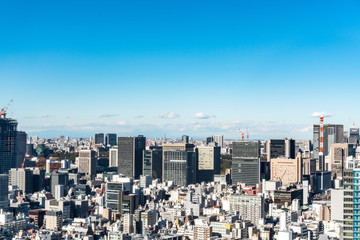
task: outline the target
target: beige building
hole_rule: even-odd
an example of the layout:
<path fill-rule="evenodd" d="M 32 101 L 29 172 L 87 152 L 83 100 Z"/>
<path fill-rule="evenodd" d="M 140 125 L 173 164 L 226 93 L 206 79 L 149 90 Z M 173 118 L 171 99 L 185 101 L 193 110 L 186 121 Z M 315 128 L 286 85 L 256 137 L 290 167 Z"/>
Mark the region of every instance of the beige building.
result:
<path fill-rule="evenodd" d="M 47 211 L 45 218 L 46 228 L 46 229 L 51 230 L 57 230 L 61 228 L 62 226 L 63 220 L 62 216 L 62 212 L 60 211 Z"/>
<path fill-rule="evenodd" d="M 125 214 L 123 220 L 123 228 L 124 232 L 129 233 L 129 234 L 134 233 L 134 226 L 133 222 L 134 222 L 133 216 L 135 215 L 132 214 Z"/>
<path fill-rule="evenodd" d="M 214 147 L 197 147 L 198 151 L 198 169 L 201 170 L 213 170 L 214 168 Z"/>
<path fill-rule="evenodd" d="M 302 159 L 301 154 L 298 154 L 296 158 L 297 159 L 285 159 L 283 158 L 271 159 L 270 165 L 272 166 L 270 167 L 271 173 L 271 180 L 280 181 L 281 181 L 282 185 L 289 185 L 295 183 L 301 182 L 302 180 Z"/>
<path fill-rule="evenodd" d="M 212 227 L 210 226 L 204 225 L 200 225 L 202 226 L 194 226 L 193 235 L 194 233 L 194 240 L 207 240 L 211 238 L 212 234 Z"/>
<path fill-rule="evenodd" d="M 328 206 L 322 206 L 320 207 L 319 220 L 322 221 L 330 221 L 331 219 L 331 208 Z"/>
<path fill-rule="evenodd" d="M 80 150 L 78 160 L 78 172 L 81 173 L 85 173 L 92 176 L 95 176 L 96 172 L 96 165 L 95 151 L 89 150 Z"/>
<path fill-rule="evenodd" d="M 335 178 L 342 179 L 343 174 L 344 164 L 347 156 L 348 158 L 349 154 L 349 145 L 346 143 L 336 143 L 331 145 L 330 153 L 331 157 L 331 168 L 332 174 Z"/>

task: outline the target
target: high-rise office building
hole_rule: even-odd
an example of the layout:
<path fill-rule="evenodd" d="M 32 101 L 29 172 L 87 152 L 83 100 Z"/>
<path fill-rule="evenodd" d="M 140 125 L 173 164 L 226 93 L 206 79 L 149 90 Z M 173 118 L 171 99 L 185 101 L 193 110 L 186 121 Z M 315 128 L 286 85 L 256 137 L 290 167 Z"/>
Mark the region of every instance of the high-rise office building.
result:
<path fill-rule="evenodd" d="M 215 135 L 214 138 L 214 142 L 218 144 L 216 145 L 222 148 L 224 147 L 223 136 L 224 135 Z"/>
<path fill-rule="evenodd" d="M 112 211 L 116 211 L 122 215 L 127 214 L 133 214 L 135 210 L 138 206 L 139 199 L 137 194 L 131 194 L 131 192 L 127 189 L 126 188 L 125 183 L 117 182 L 107 182 L 106 185 L 106 208 L 108 208 L 112 210 Z"/>
<path fill-rule="evenodd" d="M 93 177 L 96 175 L 96 168 L 97 164 L 95 155 L 95 151 L 89 150 L 80 150 L 78 160 L 78 172 L 87 174 Z"/>
<path fill-rule="evenodd" d="M 252 222 L 254 224 L 258 224 L 258 221 L 264 217 L 264 200 L 262 196 L 250 195 L 231 195 L 230 198 L 230 209 L 233 211 L 239 211 L 239 215 L 241 216 L 243 220 L 248 220 Z"/>
<path fill-rule="evenodd" d="M 316 188 L 315 185 L 315 181 L 316 181 L 315 177 L 316 171 L 316 159 L 314 158 L 303 158 L 302 163 L 303 161 L 302 168 L 303 180 L 307 180 L 309 185 L 310 187 L 311 185 L 311 191 L 314 192 Z"/>
<path fill-rule="evenodd" d="M 182 138 L 182 142 L 186 144 L 190 143 L 189 142 L 189 136 L 185 135 L 183 135 Z"/>
<path fill-rule="evenodd" d="M 302 153 L 304 158 L 309 158 L 311 157 L 312 145 L 311 140 L 297 140 L 295 143 L 295 151 L 296 153 L 300 152 Z"/>
<path fill-rule="evenodd" d="M 17 139 L 16 141 L 17 135 L 17 121 L 9 118 L 0 118 L 0 174 L 4 174 L 3 173 L 7 174 L 10 169 L 16 167 L 17 159 L 17 145 L 16 147 Z"/>
<path fill-rule="evenodd" d="M 337 143 L 331 145 L 331 149 L 330 153 L 331 157 L 331 170 L 333 177 L 337 178 L 338 179 L 342 179 L 343 177 L 343 171 L 345 163 L 346 158 L 349 156 L 349 144 L 347 143 Z M 329 166 L 324 169 L 330 169 L 330 167 Z"/>
<path fill-rule="evenodd" d="M 344 132 L 344 128 L 343 125 L 329 124 L 325 124 L 323 129 L 324 133 L 323 144 L 325 145 L 323 146 L 324 152 L 324 156 L 327 156 L 330 152 L 331 145 L 335 143 L 343 143 Z M 320 142 L 320 126 L 318 125 L 313 125 L 313 157 L 317 159 L 319 158 Z"/>
<path fill-rule="evenodd" d="M 359 134 L 359 128 L 350 128 L 348 143 L 351 144 L 358 144 L 359 142 L 360 137 Z"/>
<path fill-rule="evenodd" d="M 198 183 L 203 182 L 212 182 L 214 179 L 214 175 L 216 174 L 220 174 L 221 169 L 220 164 L 221 152 L 220 154 L 221 148 L 219 147 L 215 147 L 207 146 L 205 147 L 198 147 L 196 148 L 198 156 L 198 158 L 197 175 L 196 173 Z"/>
<path fill-rule="evenodd" d="M 196 153 L 194 150 L 194 144 L 174 143 L 176 144 L 163 144 L 163 172 L 162 170 L 163 177 L 163 181 L 173 181 L 177 185 L 182 186 L 186 186 L 196 182 L 196 161 L 197 163 Z"/>
<path fill-rule="evenodd" d="M 142 173 L 143 169 L 143 150 L 145 150 L 146 140 L 145 136 L 140 135 L 136 137 L 118 137 L 118 159 L 119 157 L 118 166 L 118 173 L 130 177 L 139 178 Z"/>
<path fill-rule="evenodd" d="M 343 207 L 344 205 L 343 212 L 343 239 L 360 239 L 360 212 L 359 207 L 360 185 L 360 168 L 355 168 L 353 169 L 344 169 L 343 177 L 344 179 L 343 184 L 344 182 L 344 190 L 343 197 L 344 195 Z"/>
<path fill-rule="evenodd" d="M 56 185 L 63 185 L 64 187 L 65 194 L 67 194 L 67 190 L 68 184 L 69 175 L 68 172 L 59 170 L 58 170 L 51 172 L 51 192 L 53 196 L 55 196 L 56 190 Z"/>
<path fill-rule="evenodd" d="M 302 158 L 300 152 L 295 159 L 289 159 L 279 158 L 271 159 L 270 163 L 271 167 L 270 166 L 271 176 L 271 180 L 281 181 L 283 186 L 284 185 L 289 185 L 293 183 L 298 183 L 302 182 L 302 171 L 303 173 L 302 164 Z"/>
<path fill-rule="evenodd" d="M 33 181 L 32 170 L 28 168 L 11 168 L 9 172 L 9 184 L 18 186 L 19 189 L 25 194 L 33 193 Z"/>
<path fill-rule="evenodd" d="M 60 150 L 64 150 L 65 148 L 65 137 L 64 136 L 60 136 L 60 138 L 58 140 L 58 147 Z"/>
<path fill-rule="evenodd" d="M 105 142 L 105 146 L 110 147 L 115 146 L 113 145 L 117 145 L 117 135 L 114 133 L 108 133 L 107 135 L 106 133 Z"/>
<path fill-rule="evenodd" d="M 133 216 L 135 215 L 131 214 L 125 214 L 123 220 L 124 218 L 123 223 L 124 221 L 123 226 L 125 234 L 126 233 L 130 233 L 128 234 L 134 233 L 134 221 Z"/>
<path fill-rule="evenodd" d="M 214 142 L 214 138 L 212 135 L 211 137 L 207 137 L 206 140 L 206 145 L 208 145 L 213 142 Z"/>
<path fill-rule="evenodd" d="M 332 221 L 336 221 L 342 223 L 343 223 L 344 219 L 344 189 L 342 188 L 338 188 L 340 189 L 331 189 L 331 219 Z"/>
<path fill-rule="evenodd" d="M 35 192 L 39 191 L 43 189 L 43 184 L 45 177 L 45 170 L 41 168 L 34 168 L 28 167 L 26 168 L 14 168 L 10 169 L 9 174 L 9 184 L 18 186 L 18 188 L 24 192 L 26 194 Z"/>
<path fill-rule="evenodd" d="M 148 150 L 144 150 L 143 153 L 144 154 L 143 159 L 144 157 L 143 164 L 143 175 L 146 176 L 151 176 L 155 179 L 160 179 L 161 182 L 162 180 L 162 147 L 157 147 L 153 146 Z"/>
<path fill-rule="evenodd" d="M 258 140 L 253 142 L 233 142 L 232 161 L 232 182 L 235 183 L 239 182 L 244 183 L 248 185 L 257 185 L 260 181 L 260 152 L 261 144 Z"/>
<path fill-rule="evenodd" d="M 44 188 L 45 178 L 45 169 L 36 167 L 34 168 L 28 168 L 32 170 L 32 175 L 33 191 L 36 192 L 40 191 Z"/>
<path fill-rule="evenodd" d="M 104 133 L 99 133 L 95 134 L 95 145 L 100 144 L 104 144 Z"/>
<path fill-rule="evenodd" d="M 267 159 L 269 161 L 274 158 L 289 158 L 294 159 L 295 157 L 295 140 L 291 139 L 271 139 L 266 141 L 266 145 Z"/>
<path fill-rule="evenodd" d="M 21 167 L 24 160 L 24 159 L 26 152 L 26 143 L 27 135 L 25 132 L 21 131 L 17 131 L 16 144 L 17 152 L 17 156 L 16 167 L 19 168 Z"/>
<path fill-rule="evenodd" d="M 118 150 L 117 146 L 115 146 L 109 149 L 109 167 L 118 167 Z"/>
<path fill-rule="evenodd" d="M 0 174 L 0 209 L 2 209 L 6 212 L 9 207 L 8 192 L 9 179 L 9 175 L 7 174 Z"/>

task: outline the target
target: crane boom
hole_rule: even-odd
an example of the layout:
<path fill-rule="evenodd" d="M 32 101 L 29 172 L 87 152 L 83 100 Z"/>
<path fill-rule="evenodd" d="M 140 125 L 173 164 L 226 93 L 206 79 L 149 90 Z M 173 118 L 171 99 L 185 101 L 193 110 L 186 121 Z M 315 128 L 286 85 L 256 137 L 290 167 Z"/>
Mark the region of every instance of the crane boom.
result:
<path fill-rule="evenodd" d="M 9 103 L 8 103 L 6 107 L 2 108 L 0 111 L 0 119 L 2 116 L 5 120 L 6 116 L 6 112 L 10 106 L 13 101 L 13 99 L 11 99 Z"/>

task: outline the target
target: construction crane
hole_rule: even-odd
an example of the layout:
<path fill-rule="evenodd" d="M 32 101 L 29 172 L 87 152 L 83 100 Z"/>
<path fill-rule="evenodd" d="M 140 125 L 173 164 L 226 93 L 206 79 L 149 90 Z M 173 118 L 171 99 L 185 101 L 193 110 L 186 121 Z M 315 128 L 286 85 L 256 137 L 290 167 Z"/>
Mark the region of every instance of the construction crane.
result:
<path fill-rule="evenodd" d="M 1 109 L 0 112 L 0 119 L 2 116 L 5 120 L 6 116 L 6 112 L 7 110 L 10 106 L 13 101 L 13 99 L 11 99 L 7 106 Z"/>
<path fill-rule="evenodd" d="M 244 141 L 244 134 L 241 129 L 238 129 L 239 133 L 240 131 L 241 137 L 241 141 Z"/>
<path fill-rule="evenodd" d="M 247 136 L 247 142 L 249 142 L 249 135 L 248 128 L 246 128 Z"/>
<path fill-rule="evenodd" d="M 24 156 L 23 164 L 22 162 L 21 168 L 24 168 L 25 166 L 26 159 L 27 155 L 27 151 Z"/>
<path fill-rule="evenodd" d="M 287 171 L 287 170 L 286 168 L 283 174 L 279 180 L 280 180 L 280 181 L 282 185 L 282 180 L 284 176 Z"/>

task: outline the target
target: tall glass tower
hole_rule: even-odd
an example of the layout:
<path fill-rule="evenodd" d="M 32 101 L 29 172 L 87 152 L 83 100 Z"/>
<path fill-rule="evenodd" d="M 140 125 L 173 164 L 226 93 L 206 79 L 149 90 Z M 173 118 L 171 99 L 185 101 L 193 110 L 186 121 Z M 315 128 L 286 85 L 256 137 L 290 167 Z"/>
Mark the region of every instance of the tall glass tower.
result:
<path fill-rule="evenodd" d="M 17 121 L 9 118 L 0 118 L 0 174 L 7 174 L 10 169 L 10 168 L 14 168 L 16 167 L 17 155 L 16 140 L 17 132 Z"/>

